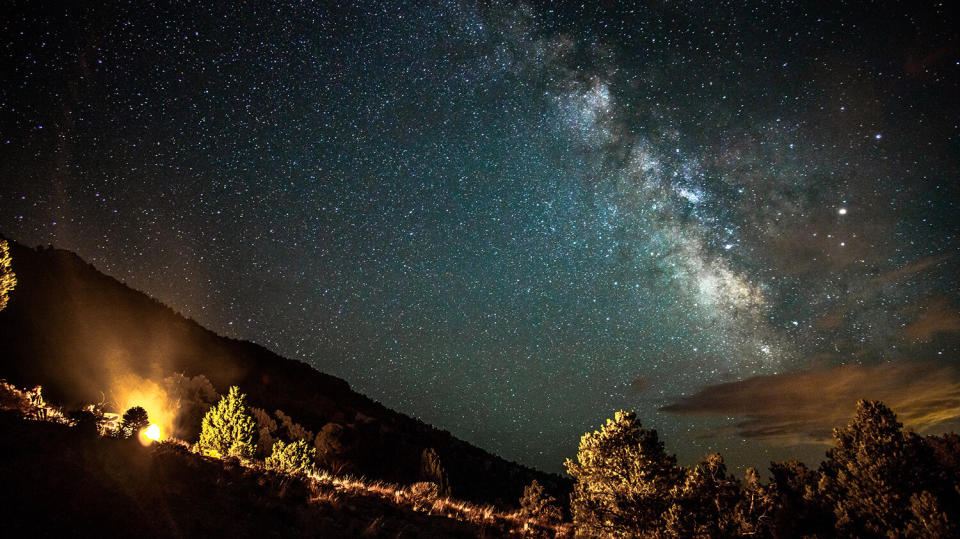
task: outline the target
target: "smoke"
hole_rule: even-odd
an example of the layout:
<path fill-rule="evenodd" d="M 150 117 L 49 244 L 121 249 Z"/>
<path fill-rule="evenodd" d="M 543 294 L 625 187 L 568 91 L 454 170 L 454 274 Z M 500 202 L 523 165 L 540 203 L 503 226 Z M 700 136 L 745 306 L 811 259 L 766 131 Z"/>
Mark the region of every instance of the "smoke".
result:
<path fill-rule="evenodd" d="M 206 377 L 202 375 L 187 377 L 180 373 L 164 378 L 159 382 L 129 373 L 115 378 L 111 385 L 112 389 L 107 404 L 109 410 L 110 404 L 116 404 L 116 413 L 120 413 L 134 406 L 141 406 L 147 411 L 151 422 L 159 424 L 163 433 L 187 440 L 193 440 L 198 436 L 202 417 L 206 412 L 220 397 Z"/>

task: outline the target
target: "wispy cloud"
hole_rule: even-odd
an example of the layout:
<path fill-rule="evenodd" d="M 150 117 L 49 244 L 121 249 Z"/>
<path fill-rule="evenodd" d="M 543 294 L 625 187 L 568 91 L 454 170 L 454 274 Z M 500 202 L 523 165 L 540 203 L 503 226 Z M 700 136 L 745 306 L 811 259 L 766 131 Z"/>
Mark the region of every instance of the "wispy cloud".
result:
<path fill-rule="evenodd" d="M 741 381 L 712 385 L 661 409 L 669 413 L 736 418 L 735 430 L 742 437 L 785 444 L 829 442 L 833 427 L 847 424 L 851 419 L 857 399 L 881 400 L 895 411 L 905 426 L 918 432 L 941 429 L 960 419 L 960 372 L 949 366 L 925 361 L 871 366 L 847 366 L 749 378 Z"/>

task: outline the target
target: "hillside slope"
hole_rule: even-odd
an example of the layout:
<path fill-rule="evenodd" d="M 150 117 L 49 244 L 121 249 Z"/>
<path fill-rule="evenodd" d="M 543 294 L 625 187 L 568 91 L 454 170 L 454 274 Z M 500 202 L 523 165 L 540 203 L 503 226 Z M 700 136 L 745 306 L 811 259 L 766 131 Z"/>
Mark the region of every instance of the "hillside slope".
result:
<path fill-rule="evenodd" d="M 359 489 L 342 488 L 334 484 L 242 466 L 239 462 L 202 457 L 172 443 L 144 447 L 134 440 L 117 440 L 84 435 L 81 430 L 60 424 L 22 419 L 16 412 L 0 411 L 0 476 L 4 477 L 0 510 L 6 536 L 137 537 L 448 537 L 506 536 L 521 526 L 507 519 L 477 519 L 473 522 L 403 503 Z"/>
<path fill-rule="evenodd" d="M 101 273 L 71 252 L 49 248 L 33 249 L 9 241 L 18 284 L 6 309 L 0 313 L 0 375 L 21 386 L 43 385 L 45 398 L 68 408 L 104 400 L 130 381 L 157 383 L 175 373 L 207 376 L 217 391 L 224 394 L 229 386 L 238 385 L 249 397 L 251 404 L 269 411 L 280 409 L 314 433 L 333 426 L 347 457 L 346 471 L 393 482 L 408 483 L 419 480 L 421 456 L 426 448 L 434 448 L 448 474 L 452 492 L 460 498 L 479 503 L 496 503 L 503 506 L 515 505 L 525 485 L 536 479 L 562 500 L 571 487 L 567 481 L 557 476 L 543 473 L 504 460 L 419 421 L 389 409 L 350 389 L 348 382 L 319 372 L 302 362 L 286 359 L 256 344 L 219 336 L 149 297 Z"/>

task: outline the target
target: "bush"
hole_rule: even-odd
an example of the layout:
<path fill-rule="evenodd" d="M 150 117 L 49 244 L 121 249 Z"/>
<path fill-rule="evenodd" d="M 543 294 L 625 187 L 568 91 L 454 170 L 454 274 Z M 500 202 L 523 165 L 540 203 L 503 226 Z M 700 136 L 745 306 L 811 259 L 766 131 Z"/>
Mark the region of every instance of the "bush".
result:
<path fill-rule="evenodd" d="M 248 459 L 253 457 L 256 451 L 256 428 L 255 423 L 248 411 L 245 402 L 245 395 L 239 392 L 238 387 L 234 386 L 229 389 L 228 395 L 222 398 L 217 405 L 209 410 L 203 419 L 198 449 L 204 454 L 217 457 L 234 456 Z"/>
<path fill-rule="evenodd" d="M 562 521 L 562 513 L 555 498 L 547 493 L 542 485 L 535 480 L 534 479 L 530 485 L 525 486 L 523 495 L 520 500 L 521 512 L 524 518 L 540 520 L 544 522 L 553 524 Z"/>
<path fill-rule="evenodd" d="M 103 419 L 103 413 L 101 409 L 95 406 L 91 405 L 82 409 L 72 411 L 66 415 L 70 423 L 79 432 L 88 437 L 95 437 L 100 435 Z"/>
<path fill-rule="evenodd" d="M 418 482 L 411 485 L 407 488 L 407 493 L 416 511 L 434 504 L 432 503 L 440 497 L 438 484 L 430 482 Z"/>
<path fill-rule="evenodd" d="M 287 473 L 312 472 L 315 468 L 314 460 L 315 460 L 316 449 L 302 440 L 296 440 L 295 442 L 287 444 L 280 439 L 274 443 L 271 455 L 265 460 L 265 464 L 268 469 Z"/>

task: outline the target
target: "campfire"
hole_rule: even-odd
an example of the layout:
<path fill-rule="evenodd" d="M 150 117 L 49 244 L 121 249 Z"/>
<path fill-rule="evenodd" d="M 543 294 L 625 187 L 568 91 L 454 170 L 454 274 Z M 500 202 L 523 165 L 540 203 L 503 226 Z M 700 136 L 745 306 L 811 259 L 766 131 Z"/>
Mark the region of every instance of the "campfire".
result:
<path fill-rule="evenodd" d="M 158 424 L 153 423 L 148 427 L 143 432 L 144 437 L 151 441 L 158 442 L 161 440 L 161 430 Z"/>

